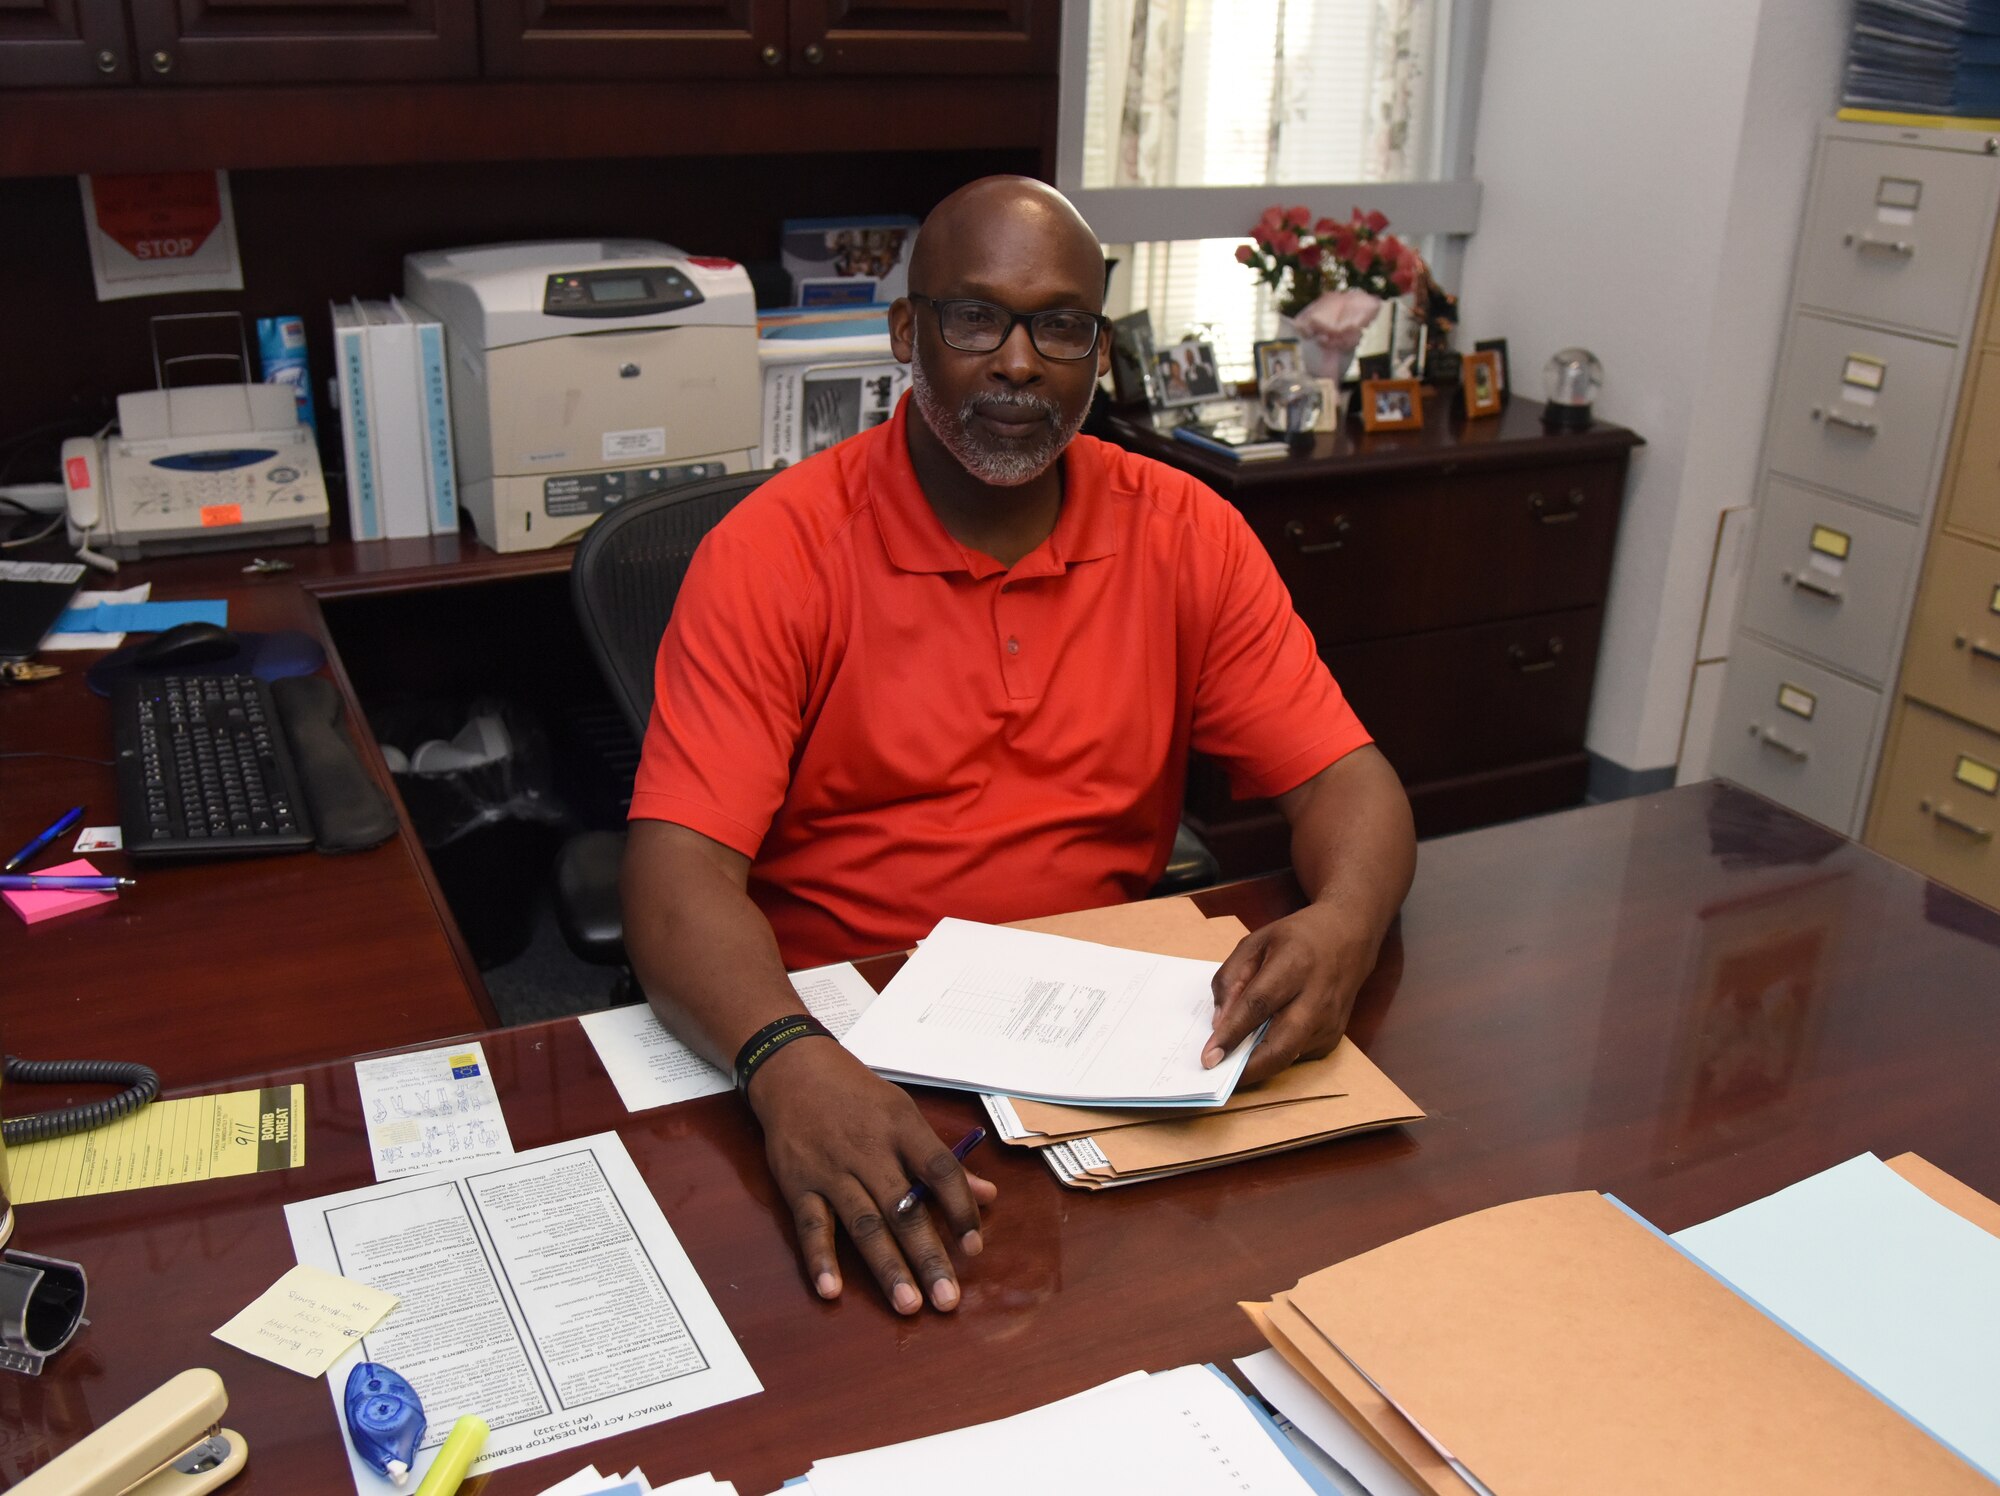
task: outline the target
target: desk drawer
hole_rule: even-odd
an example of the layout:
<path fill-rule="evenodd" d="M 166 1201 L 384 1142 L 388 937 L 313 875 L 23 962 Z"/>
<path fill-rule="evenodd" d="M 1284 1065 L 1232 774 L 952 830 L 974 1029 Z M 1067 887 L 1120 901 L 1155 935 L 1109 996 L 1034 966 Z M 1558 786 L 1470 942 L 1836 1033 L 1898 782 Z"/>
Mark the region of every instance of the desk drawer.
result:
<path fill-rule="evenodd" d="M 1421 783 L 1579 751 L 1583 743 L 1602 620 L 1601 608 L 1586 608 L 1509 621 L 1339 647 L 1324 652 L 1331 671 L 1382 751 L 1406 783 Z"/>
<path fill-rule="evenodd" d="M 1892 323 L 1956 339 L 1961 336 L 1965 301 L 1985 263 L 1992 220 L 1997 164 L 1974 136 L 1965 151 L 1832 139 L 1823 144 L 1813 201 L 1802 240 L 1798 292 L 1800 301 L 1827 310 Z"/>
<path fill-rule="evenodd" d="M 2000 353 L 1984 352 L 1977 357 L 1968 376 L 1973 383 L 1960 432 L 1957 460 L 1946 501 L 1946 522 L 2000 542 Z"/>
<path fill-rule="evenodd" d="M 1711 773 L 1732 779 L 1845 834 L 1854 823 L 1880 694 L 1816 666 L 1739 635 L 1733 645 L 1709 759 Z"/>
<path fill-rule="evenodd" d="M 1922 588 L 1912 621 L 1901 690 L 1934 706 L 1994 730 L 2000 730 L 2000 552 L 1941 532 L 1932 539 Z"/>
<path fill-rule="evenodd" d="M 1894 663 L 1892 646 L 1918 539 L 1916 526 L 1774 478 L 1768 483 L 1760 508 L 1757 537 L 1745 585 L 1741 621 L 1750 628 L 1837 667 L 1876 682 L 1885 682 Z"/>
<path fill-rule="evenodd" d="M 1948 421 L 1945 397 L 1958 355 L 1953 348 L 1802 314 L 1795 317 L 1773 400 L 1770 430 L 1770 465 L 1787 475 L 1915 517 L 1921 514 L 1935 455 Z"/>
<path fill-rule="evenodd" d="M 1916 704 L 1905 705 L 1885 767 L 1869 842 L 1877 850 L 1945 884 L 1991 904 L 2000 905 L 2000 854 L 1995 847 L 1995 833 L 2000 830 L 2000 738 Z"/>
<path fill-rule="evenodd" d="M 1502 469 L 1320 492 L 1300 490 L 1251 502 L 1245 512 L 1321 647 L 1601 604 L 1606 590 L 1622 495 L 1624 464 L 1619 461 Z"/>

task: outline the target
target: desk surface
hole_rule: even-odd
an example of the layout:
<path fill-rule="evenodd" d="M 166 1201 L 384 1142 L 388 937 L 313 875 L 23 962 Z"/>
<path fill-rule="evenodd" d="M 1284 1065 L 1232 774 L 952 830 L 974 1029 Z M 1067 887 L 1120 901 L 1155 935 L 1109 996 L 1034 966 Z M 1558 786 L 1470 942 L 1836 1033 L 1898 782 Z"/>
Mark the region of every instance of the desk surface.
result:
<path fill-rule="evenodd" d="M 94 854 L 106 872 L 137 872 L 141 884 L 112 903 L 30 928 L 0 911 L 0 969 L 5 969 L 7 1002 L 0 1026 L 8 1051 L 31 1058 L 121 1058 L 152 1064 L 170 1087 L 205 1084 L 276 1066 L 301 1065 L 486 1027 L 495 1020 L 489 1000 L 405 815 L 395 839 L 369 851 L 332 857 L 313 854 L 133 866 L 122 854 Z M 463 584 L 568 568 L 567 549 L 503 557 L 456 537 L 283 549 L 294 572 L 245 576 L 243 551 L 127 565 L 113 586 L 151 581 L 155 598 L 226 597 L 231 627 L 246 631 L 297 629 L 328 640 L 317 598 Z M 118 822 L 114 773 L 106 764 L 112 751 L 108 704 L 85 688 L 83 671 L 99 654 L 50 655 L 65 673 L 52 681 L 0 688 L 0 751 L 76 756 L 0 758 L 0 838 L 11 852 L 70 804 L 87 803 L 86 825 Z M 342 689 L 363 755 L 386 788 L 390 786 L 336 652 L 329 650 L 330 673 Z"/>
<path fill-rule="evenodd" d="M 517 1147 L 618 1129 L 764 1383 L 765 1394 L 498 1474 L 488 1496 L 538 1491 L 584 1463 L 645 1468 L 656 1481 L 707 1469 L 761 1494 L 821 1457 L 1007 1414 L 1126 1371 L 1243 1354 L 1260 1343 L 1234 1306 L 1345 1256 L 1461 1213 L 1523 1196 L 1581 1188 L 1610 1190 L 1669 1231 L 1738 1205 L 1861 1151 L 1916 1151 L 1983 1192 L 1999 1195 L 2000 917 L 1747 793 L 1712 783 L 1427 843 L 1400 928 L 1358 1003 L 1352 1035 L 1431 1115 L 1420 1124 L 1211 1172 L 1092 1196 L 1063 1191 L 1032 1154 L 994 1146 L 981 1157 L 1002 1191 L 958 1314 L 901 1320 L 880 1305 L 851 1257 L 846 1301 L 823 1306 L 806 1292 L 748 1115 L 730 1095 L 628 1116 L 573 1019 L 484 1036 Z M 187 1364 L 217 1367 L 253 1454 L 235 1492 L 344 1493 L 348 1486 L 326 1389 L 207 1338 L 292 1261 L 280 1203 L 372 1182 L 350 1065 L 302 1071 L 310 1104 L 306 1167 L 294 1172 L 23 1208 L 19 1244 L 86 1263 L 93 1323 L 40 1381 L 0 1377 L 0 1478 L 15 1477 Z M 1286 907 L 1288 885 L 1272 879 L 1210 892 L 1203 903 L 1260 922 Z M 973 1120 L 969 1099 L 924 1092 L 923 1107 L 946 1135 Z"/>

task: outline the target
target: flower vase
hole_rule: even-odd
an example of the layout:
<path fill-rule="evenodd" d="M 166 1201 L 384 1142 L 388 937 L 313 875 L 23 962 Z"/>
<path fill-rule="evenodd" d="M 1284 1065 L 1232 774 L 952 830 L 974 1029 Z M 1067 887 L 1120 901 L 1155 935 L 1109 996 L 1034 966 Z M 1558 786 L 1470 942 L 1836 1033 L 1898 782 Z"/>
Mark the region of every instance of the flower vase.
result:
<path fill-rule="evenodd" d="M 1362 337 L 1381 310 L 1381 299 L 1357 288 L 1323 293 L 1295 317 L 1280 315 L 1280 335 L 1298 339 L 1303 367 L 1312 377 L 1333 379 L 1337 385 L 1345 377 Z"/>

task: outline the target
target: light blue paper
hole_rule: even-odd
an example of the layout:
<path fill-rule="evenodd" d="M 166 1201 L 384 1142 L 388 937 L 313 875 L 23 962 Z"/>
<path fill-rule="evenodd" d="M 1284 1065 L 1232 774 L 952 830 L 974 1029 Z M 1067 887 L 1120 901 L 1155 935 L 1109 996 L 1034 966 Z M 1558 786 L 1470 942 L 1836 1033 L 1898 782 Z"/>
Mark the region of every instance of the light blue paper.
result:
<path fill-rule="evenodd" d="M 1739 1209 L 1676 1234 L 1672 1239 L 1749 1300 L 1984 1473 L 2000 1480 L 2000 1240 L 1919 1191 L 1871 1154 L 1865 1154 Z"/>
<path fill-rule="evenodd" d="M 227 624 L 227 601 L 221 599 L 106 604 L 70 609 L 57 621 L 56 628 L 59 632 L 94 633 L 159 632 L 189 621 L 208 622 L 220 627 Z"/>

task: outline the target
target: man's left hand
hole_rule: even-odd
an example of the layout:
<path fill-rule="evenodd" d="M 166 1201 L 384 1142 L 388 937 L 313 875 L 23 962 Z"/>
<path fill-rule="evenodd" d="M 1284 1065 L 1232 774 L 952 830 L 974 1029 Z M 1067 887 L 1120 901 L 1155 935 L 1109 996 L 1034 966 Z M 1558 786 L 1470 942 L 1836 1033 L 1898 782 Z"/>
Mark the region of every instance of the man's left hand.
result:
<path fill-rule="evenodd" d="M 1302 1059 L 1319 1058 L 1332 1051 L 1344 1032 L 1357 990 L 1374 966 L 1380 937 L 1367 921 L 1350 917 L 1329 904 L 1313 904 L 1247 935 L 1217 971 L 1212 983 L 1217 1009 L 1215 1026 L 1201 1060 L 1210 1069 L 1269 1018 L 1271 1025 L 1251 1056 L 1240 1084 L 1255 1085 Z"/>

